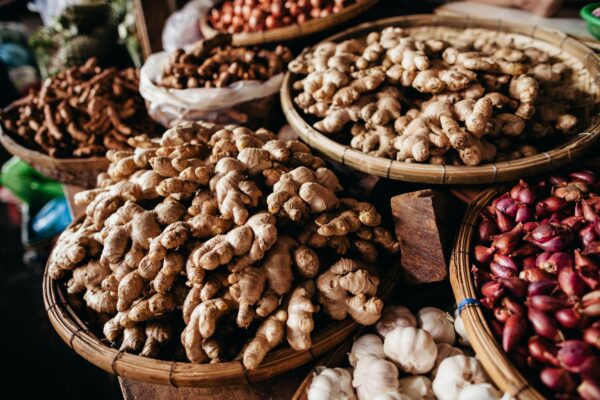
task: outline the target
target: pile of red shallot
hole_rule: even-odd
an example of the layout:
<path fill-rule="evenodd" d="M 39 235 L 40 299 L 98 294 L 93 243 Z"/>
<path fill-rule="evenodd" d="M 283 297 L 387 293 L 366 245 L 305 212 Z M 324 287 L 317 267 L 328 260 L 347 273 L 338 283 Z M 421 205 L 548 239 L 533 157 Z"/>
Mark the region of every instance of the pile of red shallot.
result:
<path fill-rule="evenodd" d="M 560 176 L 554 176 L 531 184 L 521 181 L 508 192 L 496 198 L 481 214 L 474 240 L 472 271 L 480 294 L 480 302 L 487 311 L 492 330 L 499 338 L 503 347 L 517 367 L 530 372 L 557 398 L 581 398 L 585 400 L 600 400 L 600 181 L 594 172 L 583 170 Z"/>

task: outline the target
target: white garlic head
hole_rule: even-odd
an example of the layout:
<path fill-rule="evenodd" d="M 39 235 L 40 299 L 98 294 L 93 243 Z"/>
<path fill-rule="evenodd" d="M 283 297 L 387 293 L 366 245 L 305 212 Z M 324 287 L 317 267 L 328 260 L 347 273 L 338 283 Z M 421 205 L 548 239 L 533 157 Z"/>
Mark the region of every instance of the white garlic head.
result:
<path fill-rule="evenodd" d="M 427 331 L 412 327 L 399 327 L 390 332 L 385 338 L 384 343 L 384 354 L 395 363 L 402 371 L 413 374 L 424 374 L 428 372 L 433 368 L 437 354 L 437 347 L 432 337 Z"/>
<path fill-rule="evenodd" d="M 425 307 L 418 311 L 417 318 L 418 326 L 422 329 L 430 333 L 436 343 L 446 343 L 453 345 L 456 339 L 456 335 L 452 319 L 450 315 L 442 310 L 434 307 Z"/>
<path fill-rule="evenodd" d="M 471 346 L 467 336 L 466 330 L 463 321 L 458 312 L 455 315 L 454 326 L 455 332 L 458 334 L 459 338 L 459 344 L 463 345 L 464 346 Z"/>
<path fill-rule="evenodd" d="M 365 334 L 354 340 L 353 345 L 351 351 L 348 356 L 350 364 L 355 367 L 357 363 L 360 358 L 366 355 L 373 355 L 380 358 L 384 358 L 385 356 L 383 350 L 383 343 L 382 339 L 378 336 L 374 334 Z"/>
<path fill-rule="evenodd" d="M 339 368 L 324 368 L 313 379 L 307 393 L 308 400 L 327 400 L 331 399 L 350 400 L 357 400 L 352 385 L 352 377 L 350 373 L 347 369 Z"/>
<path fill-rule="evenodd" d="M 377 323 L 375 327 L 378 333 L 383 337 L 384 337 L 390 332 L 397 327 L 410 327 L 408 326 L 417 327 L 417 319 L 407 307 L 391 305 L 384 307 L 380 320 Z"/>
<path fill-rule="evenodd" d="M 375 397 L 373 400 L 413 400 L 408 396 L 404 394 L 396 391 L 391 391 L 393 392 L 389 392 L 381 394 Z"/>
<path fill-rule="evenodd" d="M 431 378 L 435 378 L 439 366 L 443 360 L 449 357 L 457 355 L 464 355 L 463 351 L 459 348 L 450 345 L 446 343 L 438 343 L 437 346 L 438 351 L 434 367 L 430 374 Z"/>
<path fill-rule="evenodd" d="M 458 400 L 500 400 L 502 397 L 501 393 L 493 386 L 488 383 L 482 383 L 466 386 L 460 391 L 458 396 Z"/>
<path fill-rule="evenodd" d="M 437 374 L 433 382 L 433 389 L 438 400 L 458 400 L 459 393 L 465 387 L 473 384 L 486 383 L 487 378 L 482 368 L 477 360 L 473 357 L 469 357 L 462 355 L 449 357 L 442 361 L 438 368 Z"/>
<path fill-rule="evenodd" d="M 399 384 L 398 390 L 412 400 L 436 400 L 432 387 L 432 381 L 428 378 L 424 376 L 417 375 L 413 375 L 405 378 L 400 379 Z"/>
<path fill-rule="evenodd" d="M 356 390 L 359 400 L 371 400 L 380 395 L 390 392 L 396 391 L 398 384 L 398 370 L 393 363 L 385 359 L 371 355 L 366 355 L 358 360 L 357 364 L 354 371 L 352 384 Z"/>

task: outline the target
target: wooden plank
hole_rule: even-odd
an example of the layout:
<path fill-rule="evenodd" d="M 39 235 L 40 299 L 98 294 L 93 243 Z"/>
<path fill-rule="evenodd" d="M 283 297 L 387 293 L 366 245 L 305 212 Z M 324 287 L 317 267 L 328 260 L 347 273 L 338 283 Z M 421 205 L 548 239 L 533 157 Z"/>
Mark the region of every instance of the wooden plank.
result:
<path fill-rule="evenodd" d="M 426 189 L 395 196 L 391 199 L 391 207 L 395 226 L 396 236 L 400 241 L 402 258 L 401 262 L 404 273 L 405 282 L 409 284 L 416 284 L 440 281 L 447 278 L 447 270 L 445 254 L 445 224 L 447 212 L 447 200 L 444 194 L 430 189 Z"/>

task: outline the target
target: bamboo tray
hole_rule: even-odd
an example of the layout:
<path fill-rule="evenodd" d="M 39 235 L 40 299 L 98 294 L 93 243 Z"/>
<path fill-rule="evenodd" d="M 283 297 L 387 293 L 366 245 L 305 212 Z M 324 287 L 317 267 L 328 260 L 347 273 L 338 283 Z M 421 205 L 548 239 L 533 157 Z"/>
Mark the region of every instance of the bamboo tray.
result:
<path fill-rule="evenodd" d="M 366 11 L 374 5 L 379 0 L 358 0 L 357 3 L 348 6 L 338 13 L 329 15 L 327 17 L 310 20 L 303 24 L 295 24 L 262 32 L 240 33 L 232 35 L 232 45 L 237 46 L 246 46 L 276 43 L 280 43 L 294 40 L 314 34 L 344 23 Z M 199 29 L 204 37 L 209 38 L 217 34 L 219 32 L 211 27 L 205 14 L 199 19 Z"/>
<path fill-rule="evenodd" d="M 44 153 L 27 148 L 18 143 L 12 138 L 0 127 L 0 142 L 8 152 L 29 164 L 35 169 L 44 175 L 65 184 L 69 184 L 89 188 L 95 187 L 97 175 L 101 172 L 106 171 L 109 165 L 109 161 L 104 157 L 74 158 L 53 158 Z"/>
<path fill-rule="evenodd" d="M 574 76 L 582 90 L 589 94 L 589 102 L 582 104 L 585 120 L 593 121 L 584 132 L 574 135 L 565 143 L 557 147 L 533 156 L 515 160 L 481 165 L 476 167 L 409 163 L 368 155 L 331 139 L 314 129 L 304 117 L 294 103 L 292 85 L 298 76 L 289 72 L 285 76 L 281 92 L 281 101 L 283 110 L 290 125 L 307 144 L 331 159 L 363 172 L 391 179 L 432 184 L 485 184 L 508 181 L 553 170 L 578 158 L 600 139 L 600 120 L 598 112 L 600 101 L 600 57 L 592 50 L 575 39 L 561 32 L 540 27 L 523 25 L 505 21 L 453 16 L 419 15 L 412 15 L 379 20 L 362 24 L 326 39 L 328 41 L 339 41 L 357 37 L 362 37 L 374 30 L 379 30 L 389 26 L 395 26 L 407 28 L 429 28 L 434 38 L 438 28 L 453 28 L 457 29 L 480 28 L 508 34 L 524 43 L 534 46 L 552 50 L 552 54 L 565 56 L 575 71 Z"/>
<path fill-rule="evenodd" d="M 527 380 L 510 361 L 494 336 L 480 307 L 469 306 L 462 309 L 461 316 L 471 344 L 478 358 L 493 381 L 501 390 L 510 394 L 519 400 L 541 400 L 546 398 L 529 384 Z M 477 295 L 474 285 L 471 270 L 471 241 L 480 213 L 501 191 L 497 189 L 488 189 L 479 195 L 470 205 L 466 211 L 457 236 L 450 262 L 450 280 L 457 304 L 467 298 L 476 299 Z"/>
<path fill-rule="evenodd" d="M 169 361 L 148 358 L 119 351 L 110 347 L 96 335 L 91 325 L 85 321 L 68 300 L 63 281 L 53 281 L 48 275 L 46 269 L 43 281 L 43 292 L 44 304 L 51 323 L 61 338 L 77 353 L 88 361 L 108 372 L 113 373 L 121 377 L 151 383 L 175 386 L 220 387 L 241 384 L 248 384 L 272 378 L 315 360 L 323 354 L 337 346 L 353 334 L 359 325 L 349 319 L 331 323 L 314 332 L 312 347 L 304 351 L 295 351 L 287 346 L 283 346 L 269 353 L 257 369 L 246 370 L 240 360 L 211 364 L 194 364 L 185 362 Z M 395 257 L 391 263 L 392 268 L 386 269 L 387 273 L 382 277 L 378 295 L 385 301 L 391 296 L 396 283 L 402 278 L 399 257 Z M 80 217 L 72 225 L 82 221 Z"/>

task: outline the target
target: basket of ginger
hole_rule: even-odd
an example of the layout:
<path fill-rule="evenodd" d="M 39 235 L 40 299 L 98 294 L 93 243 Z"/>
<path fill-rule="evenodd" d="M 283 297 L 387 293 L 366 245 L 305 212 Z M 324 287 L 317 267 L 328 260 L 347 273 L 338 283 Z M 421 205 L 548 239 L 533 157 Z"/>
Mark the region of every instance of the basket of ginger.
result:
<path fill-rule="evenodd" d="M 438 184 L 502 182 L 550 170 L 573 160 L 596 143 L 600 134 L 600 125 L 598 121 L 600 58 L 588 47 L 560 32 L 506 22 L 447 16 L 416 15 L 382 20 L 352 28 L 303 51 L 289 66 L 281 95 L 283 109 L 290 124 L 305 142 L 332 159 L 364 172 L 392 179 Z"/>
<path fill-rule="evenodd" d="M 271 131 L 229 125 L 224 127 L 209 123 L 183 122 L 154 140 L 140 135 L 127 141 L 133 150 L 108 151 L 107 156 L 111 163 L 106 173 L 100 174 L 97 188 L 77 193 L 74 201 L 87 209 L 60 237 L 48 261 L 43 287 L 48 316 L 60 336 L 85 359 L 110 372 L 141 381 L 179 386 L 221 386 L 261 381 L 304 364 L 345 340 L 359 324 L 372 325 L 379 319 L 384 301 L 399 276 L 396 258 L 380 256 L 399 252 L 399 244 L 392 233 L 382 225 L 382 216 L 372 204 L 346 196 L 336 174 L 301 141 L 279 141 Z"/>

